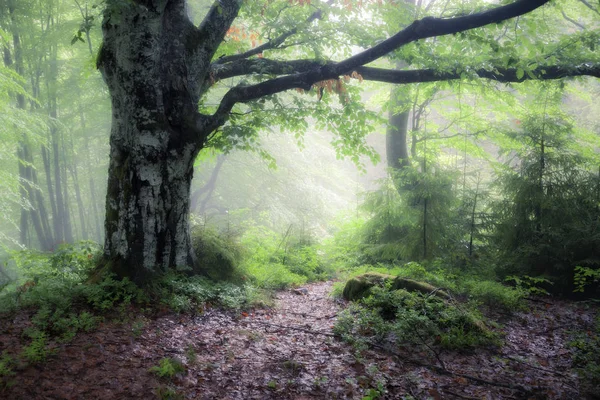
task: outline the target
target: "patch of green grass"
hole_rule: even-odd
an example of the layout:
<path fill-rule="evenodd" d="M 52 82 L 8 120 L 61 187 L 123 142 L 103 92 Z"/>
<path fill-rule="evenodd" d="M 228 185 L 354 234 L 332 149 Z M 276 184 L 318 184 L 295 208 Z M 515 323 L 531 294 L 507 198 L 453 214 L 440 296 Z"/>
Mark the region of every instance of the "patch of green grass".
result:
<path fill-rule="evenodd" d="M 507 311 L 512 312 L 525 309 L 524 297 L 526 292 L 520 289 L 506 286 L 494 281 L 480 281 L 473 279 L 467 279 L 460 283 L 462 291 L 472 299 L 476 301 L 491 307 L 499 307 Z"/>

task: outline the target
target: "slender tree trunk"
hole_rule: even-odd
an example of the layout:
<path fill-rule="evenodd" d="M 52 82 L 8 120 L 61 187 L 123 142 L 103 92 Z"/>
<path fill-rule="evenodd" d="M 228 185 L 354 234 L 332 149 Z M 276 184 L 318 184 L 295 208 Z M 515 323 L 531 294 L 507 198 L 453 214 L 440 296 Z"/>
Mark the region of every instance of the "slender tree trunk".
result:
<path fill-rule="evenodd" d="M 471 257 L 473 252 L 473 241 L 475 229 L 475 219 L 476 213 L 477 201 L 481 179 L 480 173 L 478 173 L 476 187 L 474 197 L 472 210 L 471 217 L 469 244 L 469 257 Z"/>
<path fill-rule="evenodd" d="M 23 203 L 28 203 L 21 211 L 20 225 L 21 231 L 20 239 L 23 244 L 28 244 L 28 220 L 30 217 L 38 239 L 41 249 L 46 251 L 52 249 L 52 237 L 49 231 L 46 230 L 47 225 L 47 215 L 45 211 L 43 197 L 37 185 L 37 176 L 33 167 L 34 160 L 31 151 L 31 147 L 27 137 L 24 134 L 19 143 L 19 147 L 17 153 L 19 160 L 19 175 L 21 182 L 21 188 L 20 192 L 23 197 Z M 20 36 L 17 28 L 18 24 L 15 14 L 15 3 L 9 0 L 8 5 L 8 10 L 10 17 L 13 40 L 14 52 L 14 67 L 17 74 L 24 76 L 24 66 Z M 13 66 L 13 58 L 10 53 L 9 49 L 4 47 L 4 59 L 5 63 L 8 67 Z M 25 97 L 21 94 L 16 95 L 17 105 L 20 109 L 25 110 L 26 106 Z"/>
<path fill-rule="evenodd" d="M 411 100 L 406 90 L 408 89 L 398 86 L 391 91 L 389 118 L 388 116 L 388 128 L 386 132 L 386 154 L 388 166 L 390 169 L 397 171 L 410 164 L 407 145 L 408 124 Z"/>
<path fill-rule="evenodd" d="M 87 172 L 89 179 L 88 184 L 90 193 L 91 215 L 93 220 L 94 230 L 94 236 L 96 241 L 100 242 L 102 237 L 100 218 L 100 214 L 98 208 L 98 199 L 95 182 L 91 166 L 93 162 L 92 154 L 90 150 L 86 119 L 83 110 L 80 88 L 78 86 L 77 90 L 77 94 L 79 101 L 79 111 L 81 127 L 82 127 L 85 153 L 86 158 L 89 162 L 85 163 Z"/>
<path fill-rule="evenodd" d="M 79 182 L 76 163 L 74 161 L 68 168 L 71 174 L 72 179 L 76 197 L 78 211 L 79 217 L 79 221 L 81 229 L 81 237 L 84 241 L 88 239 L 88 233 L 85 214 L 85 208 L 83 204 Z M 75 155 L 74 144 L 72 138 L 70 142 L 71 148 L 71 152 Z M 91 199 L 94 203 L 96 199 Z"/>
<path fill-rule="evenodd" d="M 200 213 L 202 216 L 206 211 L 207 205 L 211 198 L 215 188 L 217 179 L 222 166 L 226 158 L 225 154 L 219 154 L 217 158 L 216 164 L 211 173 L 211 175 L 207 183 L 203 186 L 194 192 L 191 196 L 191 210 Z M 201 200 L 199 199 L 203 196 L 205 197 Z"/>
<path fill-rule="evenodd" d="M 91 198 L 92 212 L 93 219 L 95 230 L 95 237 L 98 242 L 100 242 L 102 238 L 100 219 L 100 214 L 98 208 L 98 198 L 96 194 L 96 186 L 91 167 L 91 163 L 87 163 L 87 170 L 89 178 L 89 186 Z M 86 126 L 85 114 L 83 110 L 81 98 L 81 91 L 79 87 L 77 87 L 77 95 L 79 99 L 78 105 L 81 125 L 84 136 L 84 146 L 87 160 L 91 160 L 91 155 L 89 143 L 89 138 Z M 91 25 L 86 25 L 85 30 L 86 42 L 87 42 L 90 55 L 94 56 L 93 46 L 90 34 Z M 84 23 L 90 20 L 89 12 L 87 4 L 85 6 L 85 10 L 81 10 Z"/>

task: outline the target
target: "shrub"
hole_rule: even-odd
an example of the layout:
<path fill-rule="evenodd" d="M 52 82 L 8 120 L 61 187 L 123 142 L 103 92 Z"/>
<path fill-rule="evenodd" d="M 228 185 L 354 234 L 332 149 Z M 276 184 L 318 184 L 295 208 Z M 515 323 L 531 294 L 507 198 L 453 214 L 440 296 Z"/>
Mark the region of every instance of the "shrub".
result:
<path fill-rule="evenodd" d="M 474 309 L 466 310 L 449 303 L 438 297 L 408 292 L 404 290 L 392 290 L 375 286 L 371 290 L 371 295 L 350 306 L 347 310 L 343 311 L 335 327 L 335 331 L 345 339 L 354 343 L 363 344 L 374 341 L 392 341 L 399 346 L 417 346 L 432 350 L 435 346 L 450 349 L 461 349 L 493 344 L 497 343 L 497 336 L 484 325 L 481 315 Z"/>

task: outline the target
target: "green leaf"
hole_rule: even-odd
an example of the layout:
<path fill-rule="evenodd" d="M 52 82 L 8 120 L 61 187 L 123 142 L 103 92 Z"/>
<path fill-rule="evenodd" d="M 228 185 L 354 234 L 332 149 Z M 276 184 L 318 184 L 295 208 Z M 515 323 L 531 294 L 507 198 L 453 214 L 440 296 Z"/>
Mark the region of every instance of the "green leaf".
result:
<path fill-rule="evenodd" d="M 524 77 L 524 70 L 521 68 L 517 68 L 516 75 L 517 79 L 520 80 Z"/>

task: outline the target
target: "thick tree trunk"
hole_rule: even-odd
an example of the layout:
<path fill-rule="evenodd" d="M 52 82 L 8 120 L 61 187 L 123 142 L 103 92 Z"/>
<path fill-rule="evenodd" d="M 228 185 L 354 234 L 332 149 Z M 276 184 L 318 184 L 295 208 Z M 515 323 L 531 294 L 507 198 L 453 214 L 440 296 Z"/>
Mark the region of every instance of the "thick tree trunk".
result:
<path fill-rule="evenodd" d="M 111 129 L 109 174 L 106 203 L 104 262 L 107 269 L 122 277 L 129 277 L 139 284 L 143 284 L 156 275 L 169 269 L 178 269 L 194 266 L 189 229 L 190 186 L 192 178 L 194 161 L 206 137 L 194 137 L 185 129 L 187 118 L 196 112 L 200 93 L 196 88 L 198 77 L 194 76 L 184 40 L 189 24 L 182 1 L 157 1 L 149 8 L 133 3 L 119 6 L 115 15 L 107 15 L 103 24 L 104 40 L 98 63 L 111 95 L 113 120 Z"/>

